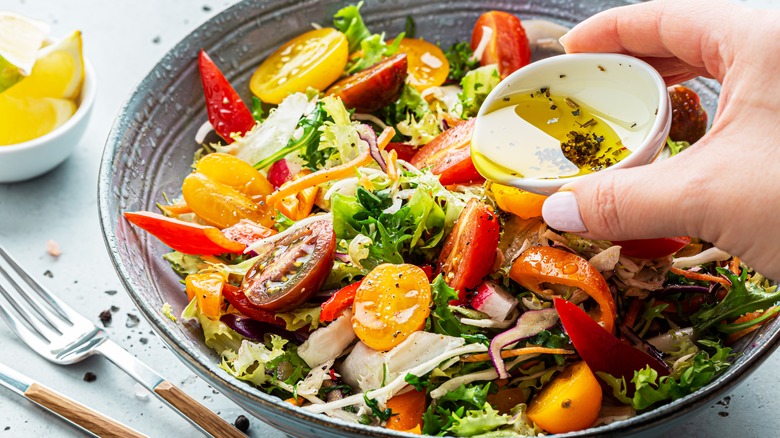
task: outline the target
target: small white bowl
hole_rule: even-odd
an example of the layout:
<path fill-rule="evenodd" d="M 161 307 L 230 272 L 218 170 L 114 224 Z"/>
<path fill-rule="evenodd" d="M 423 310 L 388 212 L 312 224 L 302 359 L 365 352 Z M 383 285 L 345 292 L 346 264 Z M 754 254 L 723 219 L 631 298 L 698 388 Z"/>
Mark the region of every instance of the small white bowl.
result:
<path fill-rule="evenodd" d="M 601 171 L 639 166 L 653 161 L 663 148 L 671 126 L 671 106 L 667 89 L 662 77 L 652 66 L 636 58 L 619 54 L 569 54 L 552 57 L 532 63 L 508 76 L 488 95 L 478 114 L 473 137 L 480 135 L 480 139 L 491 139 L 488 135 L 495 127 L 487 123 L 482 116 L 499 100 L 519 92 L 532 91 L 547 87 L 557 96 L 565 96 L 599 110 L 603 113 L 623 119 L 629 118 L 647 127 L 643 139 L 638 139 L 630 155 Z M 589 175 L 558 178 L 524 178 L 486 169 L 476 158 L 474 163 L 478 171 L 489 180 L 544 195 L 551 195 L 564 185 Z M 501 126 L 500 129 L 512 131 L 512 126 Z"/>
<path fill-rule="evenodd" d="M 4 146 L 0 146 L 0 183 L 18 182 L 36 177 L 54 168 L 70 156 L 84 133 L 91 113 L 96 94 L 96 81 L 94 69 L 90 63 L 84 59 L 85 77 L 77 109 L 73 116 L 62 125 L 45 135 L 19 144 Z"/>

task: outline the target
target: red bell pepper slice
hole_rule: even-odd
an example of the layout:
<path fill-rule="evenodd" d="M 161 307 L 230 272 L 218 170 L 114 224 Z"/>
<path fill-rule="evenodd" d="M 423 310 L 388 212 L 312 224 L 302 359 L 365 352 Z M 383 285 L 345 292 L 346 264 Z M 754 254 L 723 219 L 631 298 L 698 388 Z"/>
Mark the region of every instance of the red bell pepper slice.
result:
<path fill-rule="evenodd" d="M 203 49 L 199 55 L 199 66 L 206 103 L 209 121 L 216 131 L 228 144 L 233 142 L 232 133 L 242 135 L 253 128 L 256 123 L 250 111 L 216 65 Z"/>
<path fill-rule="evenodd" d="M 280 326 L 285 326 L 286 324 L 284 320 L 276 316 L 273 312 L 257 308 L 254 304 L 252 304 L 240 288 L 227 283 L 223 286 L 222 293 L 223 297 L 231 304 L 231 306 L 247 317 L 254 320 Z"/>
<path fill-rule="evenodd" d="M 227 253 L 242 253 L 247 246 L 232 240 L 225 236 L 218 228 L 191 223 L 168 217 L 156 213 L 140 211 L 141 212 L 125 212 L 124 215 L 128 221 L 150 233 L 162 242 L 175 250 L 186 254 L 205 255 L 215 255 Z"/>
<path fill-rule="evenodd" d="M 535 292 L 540 292 L 545 289 L 544 283 L 558 284 L 578 288 L 584 291 L 600 305 L 600 320 L 609 333 L 613 333 L 616 314 L 616 306 L 609 287 L 600 272 L 582 257 L 563 250 L 551 247 L 539 246 L 530 248 L 522 253 L 514 262 L 510 270 L 510 277 L 524 287 Z"/>
<path fill-rule="evenodd" d="M 356 291 L 362 282 L 361 280 L 344 287 L 338 290 L 337 292 L 321 305 L 320 322 L 329 322 L 338 318 L 344 310 L 352 306 L 356 295 Z"/>
<path fill-rule="evenodd" d="M 680 250 L 691 242 L 690 237 L 684 236 L 677 237 L 615 241 L 612 241 L 613 244 L 621 246 L 621 254 L 642 259 L 653 259 L 665 257 L 673 254 Z"/>
<path fill-rule="evenodd" d="M 604 372 L 618 378 L 623 378 L 629 383 L 633 377 L 635 372 L 649 366 L 658 372 L 659 376 L 669 375 L 669 370 L 665 363 L 619 339 L 596 323 L 589 315 L 572 303 L 560 298 L 555 298 L 554 304 L 564 328 L 578 353 L 587 364 L 593 372 Z"/>
<path fill-rule="evenodd" d="M 257 241 L 271 236 L 277 234 L 276 230 L 260 225 L 246 219 L 242 219 L 241 221 L 223 230 L 222 231 L 225 236 L 230 239 L 248 246 Z"/>

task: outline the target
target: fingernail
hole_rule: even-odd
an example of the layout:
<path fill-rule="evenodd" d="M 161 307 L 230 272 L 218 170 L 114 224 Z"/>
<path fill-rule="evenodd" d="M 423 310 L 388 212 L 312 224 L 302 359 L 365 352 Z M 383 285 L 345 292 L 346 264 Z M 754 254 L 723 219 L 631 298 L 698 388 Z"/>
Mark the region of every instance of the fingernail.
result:
<path fill-rule="evenodd" d="M 565 44 L 568 34 L 569 33 L 565 34 L 559 38 L 559 42 L 564 48 L 565 50 Z"/>
<path fill-rule="evenodd" d="M 575 232 L 583 232 L 587 231 L 581 216 L 576 198 L 573 192 L 567 191 L 562 192 L 558 192 L 552 195 L 544 202 L 542 212 L 545 222 L 551 227 L 560 231 Z"/>

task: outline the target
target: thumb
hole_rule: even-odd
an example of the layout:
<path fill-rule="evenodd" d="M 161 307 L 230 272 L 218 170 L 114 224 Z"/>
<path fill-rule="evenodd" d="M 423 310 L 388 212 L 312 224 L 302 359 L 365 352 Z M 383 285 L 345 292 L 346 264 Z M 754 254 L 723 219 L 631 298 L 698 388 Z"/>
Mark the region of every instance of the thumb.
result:
<path fill-rule="evenodd" d="M 565 186 L 546 200 L 543 207 L 543 217 L 549 226 L 561 231 L 574 232 L 588 238 L 611 240 L 640 239 L 686 235 L 699 236 L 703 220 L 706 216 L 706 206 L 699 200 L 707 197 L 691 193 L 691 187 L 700 188 L 707 186 L 703 172 L 692 171 L 686 164 L 692 154 L 685 153 L 670 159 L 640 167 L 599 172 Z"/>

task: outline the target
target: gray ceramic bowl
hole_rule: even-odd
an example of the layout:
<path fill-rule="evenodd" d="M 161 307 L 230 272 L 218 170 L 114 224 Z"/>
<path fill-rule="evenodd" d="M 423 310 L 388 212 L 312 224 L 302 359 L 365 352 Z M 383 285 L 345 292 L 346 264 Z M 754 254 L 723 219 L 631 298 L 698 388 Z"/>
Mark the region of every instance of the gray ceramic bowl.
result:
<path fill-rule="evenodd" d="M 197 52 L 205 48 L 224 70 L 228 79 L 245 98 L 249 98 L 248 81 L 256 66 L 279 45 L 310 27 L 311 22 L 327 23 L 344 1 L 277 1 L 247 0 L 221 13 L 190 34 L 163 58 L 133 92 L 118 116 L 106 144 L 99 179 L 99 210 L 105 240 L 116 269 L 132 299 L 171 350 L 196 373 L 228 397 L 264 421 L 294 436 L 342 437 L 347 436 L 413 436 L 360 425 L 350 424 L 321 415 L 310 414 L 231 377 L 218 367 L 218 357 L 203 344 L 201 333 L 169 321 L 160 311 L 162 304 L 168 301 L 178 313 L 186 306 L 186 298 L 178 278 L 161 256 L 169 250 L 154 238 L 130 226 L 121 216 L 123 211 L 154 210 L 164 193 L 179 194 L 182 178 L 188 173 L 196 146 L 193 136 L 206 117 L 197 65 Z M 471 27 L 481 12 L 491 9 L 507 10 L 523 18 L 545 18 L 570 26 L 595 13 L 625 2 L 601 0 L 579 1 L 567 0 L 485 1 L 462 0 L 448 1 L 381 0 L 367 2 L 362 11 L 369 27 L 394 35 L 402 30 L 407 15 L 414 15 L 420 36 L 448 45 L 453 42 L 470 38 Z M 692 395 L 626 421 L 566 435 L 571 436 L 654 434 L 673 425 L 695 410 L 708 405 L 747 376 L 774 350 L 780 337 L 780 319 L 776 319 L 737 345 L 742 354 L 733 366 L 713 383 Z M 719 87 L 715 83 L 696 81 L 691 84 L 701 95 L 709 114 L 714 114 Z"/>

